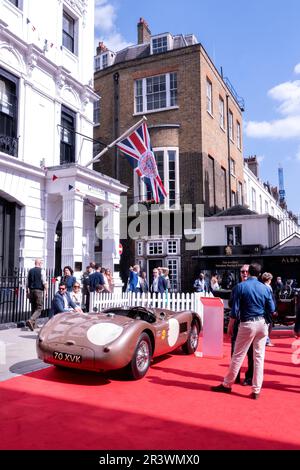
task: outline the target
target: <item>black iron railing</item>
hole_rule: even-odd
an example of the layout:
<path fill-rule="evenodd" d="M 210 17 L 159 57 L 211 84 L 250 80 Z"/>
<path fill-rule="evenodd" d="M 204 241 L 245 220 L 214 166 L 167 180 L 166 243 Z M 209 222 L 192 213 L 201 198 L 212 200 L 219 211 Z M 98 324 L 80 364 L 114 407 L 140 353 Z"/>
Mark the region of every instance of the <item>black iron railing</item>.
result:
<path fill-rule="evenodd" d="M 18 155 L 18 139 L 19 138 L 2 135 L 0 135 L 0 151 L 1 151 L 12 156 L 17 157 Z"/>
<path fill-rule="evenodd" d="M 9 274 L 3 273 L 0 277 L 0 323 L 16 323 L 27 320 L 31 315 L 31 309 L 29 300 L 27 297 L 27 290 L 26 290 L 28 270 L 26 269 L 15 270 L 13 274 Z M 53 270 L 46 270 L 46 276 L 48 284 L 48 294 L 47 299 L 44 295 L 44 306 L 42 316 L 45 317 L 49 315 L 52 300 L 57 289 L 57 279 L 55 278 Z"/>

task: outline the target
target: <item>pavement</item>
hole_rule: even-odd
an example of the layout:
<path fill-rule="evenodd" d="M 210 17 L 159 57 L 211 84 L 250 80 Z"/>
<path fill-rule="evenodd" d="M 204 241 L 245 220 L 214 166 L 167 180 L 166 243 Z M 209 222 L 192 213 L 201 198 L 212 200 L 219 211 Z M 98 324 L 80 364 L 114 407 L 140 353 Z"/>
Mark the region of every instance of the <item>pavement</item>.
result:
<path fill-rule="evenodd" d="M 19 328 L 13 327 L 0 330 L 0 381 L 2 381 L 21 375 L 45 368 L 49 366 L 37 358 L 36 345 L 37 334 L 39 330 L 38 328 L 33 332 L 26 327 Z"/>

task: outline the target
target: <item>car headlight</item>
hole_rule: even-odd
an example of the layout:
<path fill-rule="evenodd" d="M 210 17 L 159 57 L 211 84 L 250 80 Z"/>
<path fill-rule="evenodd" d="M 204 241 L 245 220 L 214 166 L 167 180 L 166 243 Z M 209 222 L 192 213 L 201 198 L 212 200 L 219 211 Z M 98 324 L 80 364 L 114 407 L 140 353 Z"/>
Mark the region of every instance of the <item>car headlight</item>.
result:
<path fill-rule="evenodd" d="M 121 334 L 124 329 L 120 326 L 113 323 L 100 323 L 94 325 L 88 329 L 87 334 L 88 340 L 92 343 L 96 345 L 101 346 L 109 343 L 117 339 Z"/>

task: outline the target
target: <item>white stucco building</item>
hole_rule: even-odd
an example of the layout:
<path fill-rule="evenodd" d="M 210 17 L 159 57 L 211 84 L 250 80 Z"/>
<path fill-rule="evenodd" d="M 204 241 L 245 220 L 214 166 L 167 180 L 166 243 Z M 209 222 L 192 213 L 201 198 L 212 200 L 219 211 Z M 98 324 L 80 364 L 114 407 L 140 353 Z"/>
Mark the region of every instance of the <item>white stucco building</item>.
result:
<path fill-rule="evenodd" d="M 244 168 L 244 204 L 248 206 L 250 210 L 254 211 L 261 215 L 264 214 L 268 214 L 279 220 L 279 241 L 281 241 L 294 233 L 299 233 L 299 226 L 296 219 L 292 217 L 291 213 L 279 205 L 279 201 L 273 196 L 270 185 L 267 183 L 263 183 L 259 177 L 259 169 L 256 157 L 252 157 L 245 159 Z"/>
<path fill-rule="evenodd" d="M 118 181 L 83 166 L 93 157 L 93 105 L 97 98 L 93 90 L 94 6 L 94 0 L 0 0 L 0 269 L 19 267 L 32 267 L 34 258 L 43 257 L 48 268 L 70 265 L 79 271 L 95 258 L 111 269 L 118 262 L 120 193 L 127 190 Z M 95 212 L 105 214 L 109 229 L 104 240 L 97 242 L 95 228 Z M 94 244 L 99 245 L 96 256 Z"/>

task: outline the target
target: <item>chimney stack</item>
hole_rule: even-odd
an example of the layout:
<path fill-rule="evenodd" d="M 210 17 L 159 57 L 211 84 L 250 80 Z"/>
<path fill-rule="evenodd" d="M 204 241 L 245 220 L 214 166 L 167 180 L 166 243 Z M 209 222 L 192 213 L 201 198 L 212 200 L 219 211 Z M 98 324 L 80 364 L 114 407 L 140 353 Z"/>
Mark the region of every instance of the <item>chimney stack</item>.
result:
<path fill-rule="evenodd" d="M 103 52 L 106 52 L 108 50 L 104 43 L 102 42 L 103 41 L 99 42 L 97 47 L 96 50 L 96 55 L 98 55 Z"/>
<path fill-rule="evenodd" d="M 139 23 L 137 24 L 138 40 L 138 44 L 149 43 L 150 43 L 151 36 L 151 32 L 148 25 L 146 21 L 141 17 Z"/>
<path fill-rule="evenodd" d="M 258 179 L 259 175 L 259 166 L 256 155 L 244 159 L 246 163 L 247 163 L 249 168 L 252 172 Z"/>

